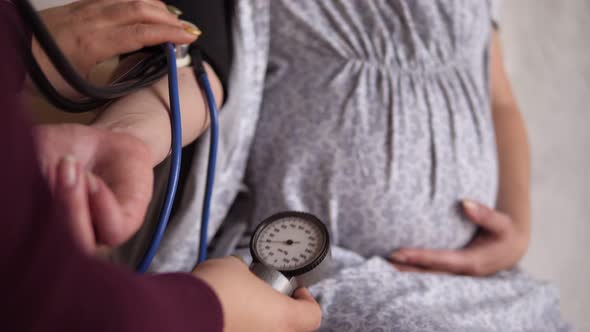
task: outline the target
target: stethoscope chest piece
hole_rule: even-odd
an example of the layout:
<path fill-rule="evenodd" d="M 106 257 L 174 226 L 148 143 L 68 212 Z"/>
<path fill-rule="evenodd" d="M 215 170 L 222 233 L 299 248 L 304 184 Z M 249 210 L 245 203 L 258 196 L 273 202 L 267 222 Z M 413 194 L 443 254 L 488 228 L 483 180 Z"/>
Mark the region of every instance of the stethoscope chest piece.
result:
<path fill-rule="evenodd" d="M 290 296 L 299 287 L 306 287 L 322 279 L 328 270 L 331 256 L 329 234 L 325 225 L 316 217 L 310 214 L 301 212 L 282 212 L 265 219 L 256 229 L 250 241 L 250 249 L 253 261 L 250 267 L 251 271 L 278 291 Z"/>

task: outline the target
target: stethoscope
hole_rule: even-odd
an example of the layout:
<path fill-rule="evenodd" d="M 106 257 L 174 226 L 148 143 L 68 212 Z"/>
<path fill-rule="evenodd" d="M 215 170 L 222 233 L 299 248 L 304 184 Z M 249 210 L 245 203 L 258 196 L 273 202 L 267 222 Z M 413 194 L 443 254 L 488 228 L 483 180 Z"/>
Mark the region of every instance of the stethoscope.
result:
<path fill-rule="evenodd" d="M 213 93 L 198 49 L 183 45 L 175 46 L 168 42 L 161 47 L 153 47 L 141 50 L 150 54 L 124 74 L 114 83 L 105 87 L 98 87 L 81 78 L 58 47 L 35 10 L 27 0 L 15 2 L 23 19 L 29 23 L 34 35 L 57 70 L 72 87 L 87 98 L 82 101 L 76 101 L 62 95 L 53 87 L 30 52 L 27 56 L 31 78 L 48 100 L 57 107 L 68 112 L 86 112 L 106 105 L 117 99 L 150 85 L 167 74 L 171 109 L 171 164 L 164 202 L 151 240 L 137 267 L 138 272 L 143 273 L 147 271 L 160 244 L 167 226 L 178 185 L 181 160 L 182 143 L 181 120 L 178 86 L 177 64 L 186 65 L 192 62 L 195 75 L 206 97 L 210 118 L 210 147 L 201 222 L 199 249 L 197 264 L 206 260 L 208 227 L 217 155 L 218 135 L 218 124 L 217 109 Z M 254 232 L 250 242 L 250 253 L 252 257 L 251 271 L 278 291 L 290 296 L 296 288 L 310 285 L 321 279 L 328 271 L 331 257 L 329 234 L 325 224 L 316 217 L 307 213 L 289 211 L 276 214 L 262 221 Z"/>
<path fill-rule="evenodd" d="M 149 55 L 117 79 L 116 83 L 103 87 L 98 87 L 80 77 L 61 51 L 47 29 L 34 8 L 28 0 L 14 2 L 23 20 L 29 24 L 34 35 L 52 63 L 66 82 L 85 97 L 83 101 L 73 100 L 60 94 L 50 83 L 31 52 L 27 55 L 30 76 L 39 89 L 52 104 L 64 111 L 77 113 L 90 111 L 108 104 L 115 100 L 152 84 L 167 74 L 168 80 L 171 111 L 171 163 L 164 201 L 155 230 L 142 258 L 137 266 L 137 272 L 146 272 L 161 242 L 169 220 L 178 185 L 182 153 L 182 134 L 177 62 L 184 65 L 192 63 L 197 80 L 206 97 L 210 119 L 210 148 L 201 222 L 198 264 L 206 259 L 209 218 L 215 171 L 218 140 L 218 125 L 217 108 L 212 90 L 198 48 L 187 45 L 175 45 L 167 43 L 159 47 L 152 47 L 141 50 Z"/>

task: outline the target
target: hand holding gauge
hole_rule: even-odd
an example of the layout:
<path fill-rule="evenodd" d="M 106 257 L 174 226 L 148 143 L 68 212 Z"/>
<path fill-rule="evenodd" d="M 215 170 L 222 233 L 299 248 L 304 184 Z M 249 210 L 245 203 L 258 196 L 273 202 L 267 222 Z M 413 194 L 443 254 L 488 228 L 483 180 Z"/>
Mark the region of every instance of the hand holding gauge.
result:
<path fill-rule="evenodd" d="M 330 262 L 330 245 L 329 236 L 326 226 L 316 217 L 310 214 L 301 212 L 282 212 L 265 219 L 256 229 L 250 243 L 250 249 L 253 259 L 251 267 L 252 272 L 279 291 L 290 296 L 296 288 L 308 286 L 320 280 L 328 267 Z"/>

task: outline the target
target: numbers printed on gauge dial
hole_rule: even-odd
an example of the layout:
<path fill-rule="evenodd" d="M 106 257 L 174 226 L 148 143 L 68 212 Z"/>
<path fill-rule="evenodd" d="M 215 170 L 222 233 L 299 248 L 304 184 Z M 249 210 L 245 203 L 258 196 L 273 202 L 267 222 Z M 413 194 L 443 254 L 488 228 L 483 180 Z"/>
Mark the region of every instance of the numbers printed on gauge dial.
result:
<path fill-rule="evenodd" d="M 317 225 L 304 219 L 293 217 L 288 217 L 273 222 L 269 224 L 260 232 L 255 248 L 259 257 L 265 264 L 282 271 L 288 271 L 298 269 L 306 265 L 319 256 L 323 239 L 323 234 Z"/>

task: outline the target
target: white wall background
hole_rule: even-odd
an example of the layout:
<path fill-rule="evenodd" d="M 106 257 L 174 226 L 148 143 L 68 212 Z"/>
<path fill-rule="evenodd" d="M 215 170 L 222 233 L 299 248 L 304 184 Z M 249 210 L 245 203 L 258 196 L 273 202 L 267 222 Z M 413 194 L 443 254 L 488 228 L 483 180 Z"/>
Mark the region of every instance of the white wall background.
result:
<path fill-rule="evenodd" d="M 531 247 L 524 261 L 524 267 L 538 277 L 555 281 L 559 285 L 562 297 L 561 301 L 564 314 L 581 331 L 590 331 L 590 0 L 504 0 L 502 31 L 505 55 L 510 75 L 523 113 L 527 122 L 532 147 L 533 165 L 533 235 Z"/>
<path fill-rule="evenodd" d="M 562 307 L 564 314 L 580 332 L 590 332 L 590 0 L 504 0 L 502 31 L 507 64 L 513 84 L 528 126 L 533 152 L 533 235 L 531 247 L 523 265 L 536 276 L 557 282 L 562 294 Z M 72 0 L 33 0 L 40 8 L 70 2 Z"/>

